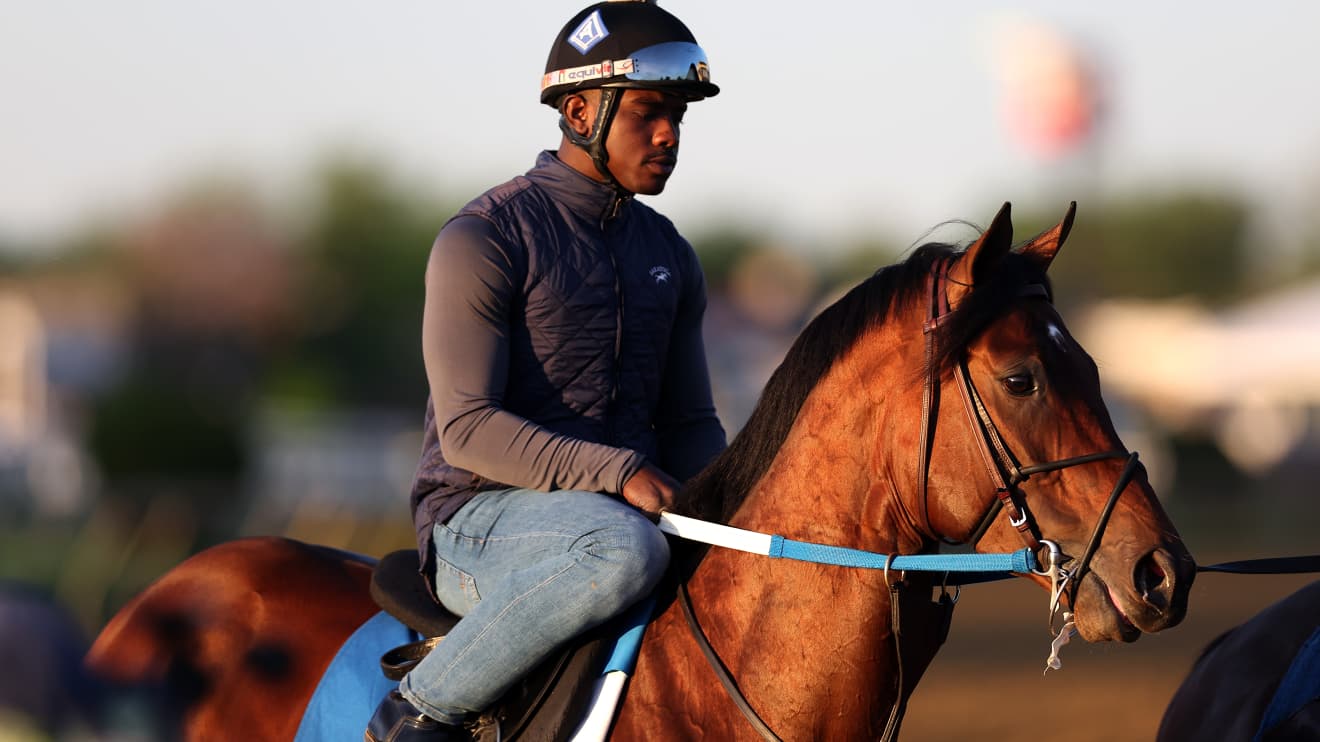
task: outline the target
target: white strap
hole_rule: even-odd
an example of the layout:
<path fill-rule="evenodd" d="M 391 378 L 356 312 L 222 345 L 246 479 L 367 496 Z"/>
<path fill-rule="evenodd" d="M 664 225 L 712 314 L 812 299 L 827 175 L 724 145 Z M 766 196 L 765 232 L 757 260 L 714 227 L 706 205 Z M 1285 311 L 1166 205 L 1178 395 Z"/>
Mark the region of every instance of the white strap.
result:
<path fill-rule="evenodd" d="M 770 555 L 772 535 L 732 527 L 665 512 L 660 514 L 659 527 L 663 532 L 686 539 L 762 555 Z"/>

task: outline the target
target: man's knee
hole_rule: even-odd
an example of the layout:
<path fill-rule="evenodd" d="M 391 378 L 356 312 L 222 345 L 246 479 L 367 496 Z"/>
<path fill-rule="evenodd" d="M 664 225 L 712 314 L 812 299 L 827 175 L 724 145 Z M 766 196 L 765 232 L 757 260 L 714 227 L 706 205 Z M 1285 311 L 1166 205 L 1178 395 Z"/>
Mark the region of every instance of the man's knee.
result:
<path fill-rule="evenodd" d="M 582 547 L 592 559 L 595 572 L 592 588 L 596 590 L 606 590 L 620 601 L 622 608 L 649 594 L 664 575 L 670 559 L 669 544 L 659 528 L 639 513 L 634 516 L 619 518 L 588 535 Z"/>

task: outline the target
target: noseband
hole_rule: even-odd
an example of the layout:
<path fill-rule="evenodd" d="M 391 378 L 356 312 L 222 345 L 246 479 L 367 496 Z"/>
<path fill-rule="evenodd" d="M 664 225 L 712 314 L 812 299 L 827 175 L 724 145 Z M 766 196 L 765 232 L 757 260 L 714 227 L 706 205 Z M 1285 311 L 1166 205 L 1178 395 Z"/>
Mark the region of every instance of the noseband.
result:
<path fill-rule="evenodd" d="M 1002 509 L 1029 549 L 1040 551 L 1050 542 L 1044 539 L 1019 486 L 1033 475 L 1049 472 L 1109 459 L 1127 459 L 1126 463 L 1094 527 L 1082 556 L 1071 569 L 1070 605 L 1075 605 L 1076 591 L 1102 538 L 1117 500 L 1134 476 L 1139 465 L 1137 453 L 1114 449 L 1022 467 L 1008 448 L 973 383 L 965 353 L 958 361 L 953 373 L 985 467 L 996 489 L 996 496 L 965 543 L 936 534 L 931 524 L 929 511 L 928 484 L 934 428 L 940 397 L 940 372 L 935 363 L 935 331 L 953 315 L 948 299 L 949 272 L 954 258 L 942 257 L 933 266 L 930 281 L 930 295 L 927 318 L 924 324 L 926 372 L 923 388 L 923 409 L 921 423 L 918 493 L 919 510 L 926 536 L 947 544 L 978 544 Z M 1041 282 L 1022 286 L 1019 297 L 1052 300 L 1049 290 Z"/>

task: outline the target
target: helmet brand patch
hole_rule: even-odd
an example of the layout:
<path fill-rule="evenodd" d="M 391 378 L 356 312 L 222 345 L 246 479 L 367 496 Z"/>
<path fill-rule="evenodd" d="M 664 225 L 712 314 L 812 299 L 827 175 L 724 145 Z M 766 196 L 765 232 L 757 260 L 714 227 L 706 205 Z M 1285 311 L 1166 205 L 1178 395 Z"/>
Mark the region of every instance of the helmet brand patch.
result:
<path fill-rule="evenodd" d="M 597 44 L 610 34 L 604 24 L 598 9 L 590 15 L 568 36 L 567 41 L 582 54 L 586 54 Z"/>
<path fill-rule="evenodd" d="M 636 66 L 631 58 L 621 60 L 606 60 L 600 63 L 567 69 L 548 72 L 542 77 L 541 90 L 554 85 L 569 83 L 578 83 L 598 79 L 608 78 L 613 76 L 631 74 Z"/>

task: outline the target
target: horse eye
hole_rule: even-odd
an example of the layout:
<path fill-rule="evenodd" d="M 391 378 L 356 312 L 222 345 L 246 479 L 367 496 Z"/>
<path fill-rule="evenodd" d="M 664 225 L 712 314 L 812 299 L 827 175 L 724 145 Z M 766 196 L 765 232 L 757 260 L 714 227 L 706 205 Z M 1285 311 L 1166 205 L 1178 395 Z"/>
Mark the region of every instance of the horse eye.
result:
<path fill-rule="evenodd" d="M 1034 377 L 1028 373 L 1021 373 L 1005 377 L 1002 381 L 1004 387 L 1009 394 L 1022 397 L 1028 396 L 1037 390 L 1037 386 Z"/>

